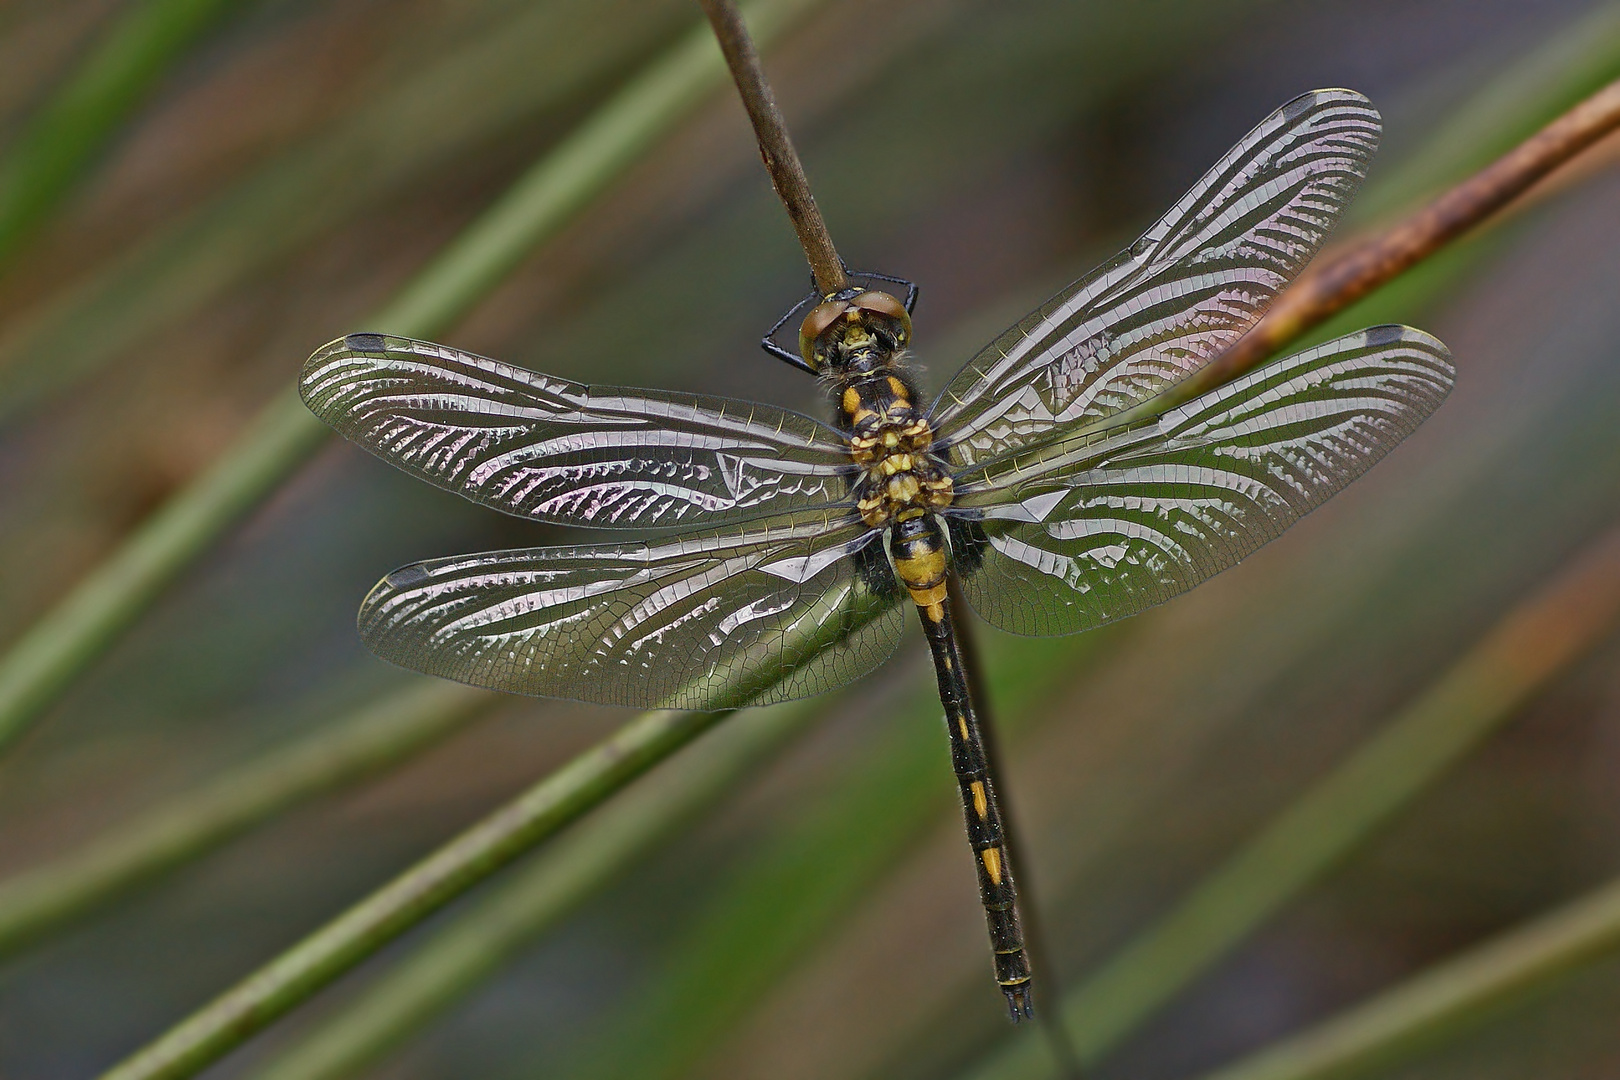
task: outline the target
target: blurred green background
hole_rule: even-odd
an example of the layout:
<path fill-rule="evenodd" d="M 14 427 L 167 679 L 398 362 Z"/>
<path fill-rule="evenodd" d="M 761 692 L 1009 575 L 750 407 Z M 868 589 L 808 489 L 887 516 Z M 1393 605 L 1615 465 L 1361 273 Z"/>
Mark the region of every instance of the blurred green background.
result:
<path fill-rule="evenodd" d="M 0 243 L 0 647 L 14 641 L 139 522 L 225 448 L 314 348 L 363 321 L 503 189 L 699 20 L 688 0 L 263 0 L 192 6 L 191 23 L 122 111 Z M 1446 340 L 1459 360 L 1458 391 L 1430 423 L 1370 475 L 1248 562 L 1164 608 L 1082 639 L 1026 642 L 981 629 L 1007 739 L 1010 800 L 1023 825 L 1057 970 L 1042 972 L 1044 1004 L 1086 980 L 1620 519 L 1620 170 L 1612 137 L 1522 211 L 1361 304 L 1334 325 L 1410 321 Z M 1477 167 L 1620 70 L 1620 4 L 1546 0 L 1283 3 L 832 0 L 801 5 L 765 58 L 833 235 L 848 263 L 918 280 L 917 354 L 936 387 L 986 339 L 1137 234 L 1255 122 L 1295 94 L 1323 85 L 1359 88 L 1385 113 L 1386 143 L 1349 228 L 1374 226 Z M 913 641 L 894 665 L 795 717 L 793 733 L 543 934 L 497 950 L 502 962 L 358 1074 L 379 1077 L 956 1078 L 1008 1051 L 929 674 Z M 553 541 L 563 533 L 478 510 L 334 441 L 171 588 L 0 763 L 0 878 L 48 863 L 152 807 L 321 730 L 340 714 L 415 681 L 364 653 L 352 628 L 357 602 L 384 571 L 417 558 Z M 1129 1080 L 1199 1076 L 1603 883 L 1620 869 L 1620 653 L 1602 619 L 1536 695 L 1222 959 L 1108 1049 L 1094 1075 Z M 0 968 L 0 1077 L 93 1076 L 629 716 L 609 709 L 512 699 L 396 768 L 297 807 L 7 958 Z M 571 379 L 709 391 L 820 410 L 811 382 L 759 352 L 756 338 L 808 285 L 804 266 L 728 87 L 717 88 L 442 340 Z M 1389 1077 L 1601 1077 L 1620 1073 L 1620 960 L 1600 958 L 1372 1071 Z M 138 4 L 112 0 L 15 0 L 0 10 L 0 159 L 38 153 L 40 122 Z M 206 1076 L 261 1076 L 478 901 L 475 895 L 421 928 Z M 0 163 L 0 210 L 19 206 L 14 166 Z"/>

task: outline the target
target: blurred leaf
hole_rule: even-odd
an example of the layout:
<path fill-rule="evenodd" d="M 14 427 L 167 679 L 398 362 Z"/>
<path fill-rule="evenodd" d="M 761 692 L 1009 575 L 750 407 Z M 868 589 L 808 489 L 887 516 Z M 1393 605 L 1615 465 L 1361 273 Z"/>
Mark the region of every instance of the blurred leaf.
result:
<path fill-rule="evenodd" d="M 424 681 L 342 718 L 295 743 L 263 753 L 257 760 L 223 773 L 197 790 L 178 795 L 121 823 L 88 844 L 0 882 L 0 954 L 12 952 L 69 921 L 119 898 L 130 889 L 186 864 L 297 803 L 351 784 L 397 763 L 442 738 L 496 703 L 494 696 L 456 684 Z"/>
<path fill-rule="evenodd" d="M 525 7 L 495 22 L 483 36 L 453 49 L 318 134 L 123 254 L 7 327 L 0 339 L 0 423 L 116 359 L 143 335 L 209 303 L 429 168 L 444 167 L 498 133 L 540 124 L 613 71 L 678 31 L 665 6 L 622 0 L 610 11 L 597 2 Z"/>
<path fill-rule="evenodd" d="M 99 38 L 83 61 L 27 124 L 0 158 L 0 267 L 4 267 L 63 200 L 97 154 L 179 55 L 219 20 L 232 13 L 241 0 L 131 0 Z"/>
<path fill-rule="evenodd" d="M 1432 1040 L 1453 1035 L 1475 1024 L 1501 1006 L 1620 950 L 1620 882 L 1613 883 L 1427 970 L 1396 987 L 1312 1029 L 1282 1040 L 1246 1059 L 1209 1075 L 1207 1080 L 1326 1080 L 1354 1075 L 1402 1059 Z"/>

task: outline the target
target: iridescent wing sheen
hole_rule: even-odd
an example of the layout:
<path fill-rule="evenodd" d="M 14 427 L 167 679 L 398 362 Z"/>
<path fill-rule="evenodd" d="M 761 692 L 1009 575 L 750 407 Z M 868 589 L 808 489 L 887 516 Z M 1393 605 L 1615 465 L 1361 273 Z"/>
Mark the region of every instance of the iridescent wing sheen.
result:
<path fill-rule="evenodd" d="M 851 464 L 847 447 L 835 431 L 805 416 L 764 405 L 687 394 L 590 386 L 539 374 L 425 341 L 358 333 L 322 347 L 305 364 L 299 392 L 312 411 L 344 436 L 417 477 L 504 512 L 539 520 L 599 527 L 663 527 L 699 518 L 708 526 L 847 501 Z"/>
<path fill-rule="evenodd" d="M 1018 449 L 1051 433 L 1055 425 L 1083 427 L 1145 400 L 1202 366 L 1254 324 L 1278 292 L 1311 260 L 1358 188 L 1378 142 L 1381 118 L 1365 98 L 1349 90 L 1317 90 L 1288 102 L 1243 138 L 1174 207 L 1127 250 L 1067 288 L 994 341 L 953 378 L 932 409 L 933 429 L 954 465 L 972 465 Z"/>
<path fill-rule="evenodd" d="M 959 474 L 952 533 L 967 600 L 986 621 L 1009 632 L 1039 635 L 1079 632 L 1131 615 L 1169 599 L 1241 560 L 1356 478 L 1416 428 L 1450 392 L 1455 372 L 1445 345 L 1416 329 L 1387 325 L 1360 332 L 1270 364 L 1144 424 L 1048 445 L 1022 459 L 1013 457 Z"/>
<path fill-rule="evenodd" d="M 368 595 L 358 618 L 362 638 L 380 657 L 412 669 L 506 692 L 628 706 L 709 709 L 786 700 L 832 690 L 872 670 L 892 653 L 903 630 L 902 596 L 884 557 L 880 535 L 857 520 L 809 512 L 723 533 L 707 533 L 655 542 L 503 551 L 416 563 L 391 573 Z"/>

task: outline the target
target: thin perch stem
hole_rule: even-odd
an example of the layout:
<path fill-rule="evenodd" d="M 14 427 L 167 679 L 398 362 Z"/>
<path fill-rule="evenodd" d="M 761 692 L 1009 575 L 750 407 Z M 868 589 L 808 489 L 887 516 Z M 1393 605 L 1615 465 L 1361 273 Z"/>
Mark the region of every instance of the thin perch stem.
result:
<path fill-rule="evenodd" d="M 847 288 L 848 278 L 809 187 L 808 181 L 760 62 L 756 48 L 736 5 L 730 0 L 701 0 L 755 131 L 761 156 L 777 195 L 784 204 L 813 273 L 818 291 L 824 295 Z"/>

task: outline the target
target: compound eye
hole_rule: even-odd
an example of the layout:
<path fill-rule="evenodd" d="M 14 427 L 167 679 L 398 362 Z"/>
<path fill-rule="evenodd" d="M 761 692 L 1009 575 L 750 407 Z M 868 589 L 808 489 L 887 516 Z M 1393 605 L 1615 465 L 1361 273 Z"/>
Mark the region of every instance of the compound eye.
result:
<path fill-rule="evenodd" d="M 899 343 L 905 344 L 911 336 L 911 319 L 902 302 L 888 293 L 876 290 L 870 290 L 858 294 L 849 301 L 850 305 L 859 309 L 889 319 L 898 325 Z"/>
<path fill-rule="evenodd" d="M 813 369 L 819 368 L 814 356 L 815 343 L 851 306 L 849 300 L 829 300 L 812 309 L 801 324 L 800 337 L 801 354 L 807 364 Z"/>

